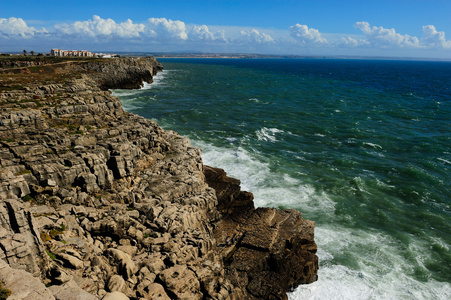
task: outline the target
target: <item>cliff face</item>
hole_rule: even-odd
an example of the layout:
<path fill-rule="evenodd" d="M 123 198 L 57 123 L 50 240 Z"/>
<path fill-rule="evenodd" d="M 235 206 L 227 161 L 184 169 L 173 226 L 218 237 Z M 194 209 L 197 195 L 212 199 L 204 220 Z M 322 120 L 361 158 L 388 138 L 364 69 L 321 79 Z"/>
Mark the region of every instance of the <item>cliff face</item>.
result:
<path fill-rule="evenodd" d="M 104 90 L 110 88 L 134 88 L 151 79 L 161 67 L 154 58 L 139 58 L 63 64 L 32 69 L 6 70 L 1 74 L 0 113 L 0 258 L 6 263 L 0 263 L 0 280 L 20 299 L 73 299 L 82 295 L 87 299 L 108 299 L 125 295 L 131 299 L 285 299 L 286 291 L 302 283 L 315 281 L 318 263 L 313 235 L 314 223 L 305 219 L 295 210 L 253 209 L 252 194 L 240 191 L 238 180 L 227 177 L 223 170 L 203 166 L 200 149 L 191 147 L 189 140 L 171 131 L 164 131 L 154 122 L 123 111 L 119 100 Z M 16 274 L 24 284 L 12 279 L 12 274 Z M 26 284 L 34 287 L 24 292 Z M 38 282 L 30 274 L 41 278 Z"/>

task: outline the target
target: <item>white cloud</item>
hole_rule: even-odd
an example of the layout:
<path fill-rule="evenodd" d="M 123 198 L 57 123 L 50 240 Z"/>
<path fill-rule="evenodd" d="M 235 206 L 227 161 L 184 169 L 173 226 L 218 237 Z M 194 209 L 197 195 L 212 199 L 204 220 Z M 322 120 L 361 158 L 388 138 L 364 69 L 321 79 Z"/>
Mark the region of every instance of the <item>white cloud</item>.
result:
<path fill-rule="evenodd" d="M 308 28 L 308 26 L 306 25 L 297 24 L 290 27 L 290 35 L 298 41 L 305 45 L 318 44 L 327 44 L 327 40 L 321 36 L 320 32 L 316 29 L 312 28 Z"/>
<path fill-rule="evenodd" d="M 370 27 L 370 24 L 367 22 L 357 22 L 353 27 L 360 29 L 365 35 L 366 40 L 368 43 L 368 45 L 384 48 L 397 47 L 405 47 L 416 48 L 420 47 L 419 38 L 407 35 L 403 35 L 396 33 L 395 29 L 386 29 L 382 27 L 375 27 L 377 26 Z"/>
<path fill-rule="evenodd" d="M 101 17 L 94 15 L 92 20 L 82 21 L 77 21 L 72 24 L 60 24 L 55 26 L 57 32 L 67 35 L 77 35 L 82 37 L 87 36 L 104 38 L 108 37 L 131 38 L 136 38 L 140 36 L 140 34 L 144 32 L 145 26 L 144 24 L 134 24 L 129 18 L 126 22 L 118 23 L 111 19 L 102 19 Z"/>
<path fill-rule="evenodd" d="M 186 41 L 189 39 L 193 41 L 202 41 L 206 42 L 210 41 L 223 42 L 227 42 L 224 31 L 211 32 L 207 25 L 193 25 L 188 33 L 187 27 L 184 22 L 177 20 L 174 21 L 166 18 L 150 18 L 144 23 L 134 23 L 130 19 L 121 23 L 117 23 L 111 19 L 103 19 L 95 14 L 91 20 L 83 21 L 77 21 L 71 24 L 59 24 L 55 26 L 56 33 L 62 35 L 68 35 L 76 37 L 84 38 L 88 37 L 102 39 L 114 38 L 135 39 L 141 39 L 154 42 L 165 42 Z"/>
<path fill-rule="evenodd" d="M 349 47 L 353 48 L 365 45 L 368 45 L 369 43 L 368 41 L 360 39 L 356 39 L 349 36 L 345 36 L 347 37 L 342 37 L 336 42 L 336 46 L 340 47 Z"/>
<path fill-rule="evenodd" d="M 176 21 L 164 18 L 149 18 L 146 26 L 146 30 L 155 33 L 157 39 L 170 40 L 187 40 L 188 36 L 186 31 L 186 27 L 184 22 L 176 20 Z"/>
<path fill-rule="evenodd" d="M 121 23 L 117 23 L 112 19 L 103 19 L 95 14 L 91 20 L 83 21 L 77 21 L 71 24 L 61 24 L 55 25 L 56 33 L 62 35 L 68 35 L 83 38 L 88 37 L 102 39 L 113 39 L 117 38 L 130 39 L 143 39 L 157 41 L 184 40 L 188 39 L 185 23 L 181 21 L 175 21 L 164 18 L 150 18 L 144 23 L 134 23 L 130 19 Z"/>
<path fill-rule="evenodd" d="M 252 30 L 244 31 L 240 31 L 241 37 L 239 40 L 240 42 L 244 43 L 259 44 L 274 43 L 274 39 L 269 35 L 265 33 L 262 33 L 255 29 L 250 29 Z"/>
<path fill-rule="evenodd" d="M 103 19 L 95 14 L 91 19 L 58 24 L 49 32 L 45 28 L 39 29 L 29 26 L 23 19 L 12 17 L 8 19 L 0 18 L 0 47 L 2 51 L 9 49 L 15 50 L 24 46 L 43 49 L 57 46 L 62 47 L 90 49 L 95 45 L 96 51 L 100 49 L 146 51 L 150 46 L 157 51 L 182 51 L 188 50 L 218 52 L 243 52 L 279 54 L 304 54 L 320 53 L 333 55 L 337 53 L 355 54 L 360 55 L 365 48 L 365 54 L 380 55 L 416 55 L 449 57 L 449 49 L 451 49 L 451 41 L 445 39 L 445 32 L 439 31 L 432 25 L 423 26 L 423 35 L 421 39 L 414 36 L 405 35 L 398 33 L 394 29 L 372 26 L 367 22 L 358 22 L 353 25 L 362 32 L 358 34 L 319 33 L 318 29 L 310 28 L 306 25 L 296 24 L 286 29 L 265 29 L 249 27 L 229 26 L 211 26 L 195 24 L 186 25 L 183 21 L 163 18 L 150 18 L 144 22 L 135 23 L 129 19 L 123 22 L 117 22 L 110 18 Z"/>
<path fill-rule="evenodd" d="M 193 26 L 189 32 L 189 38 L 192 40 L 210 41 L 227 42 L 226 38 L 225 37 L 225 31 L 223 30 L 218 31 L 214 33 L 210 32 L 209 28 L 205 25 L 200 25 L 202 26 Z"/>
<path fill-rule="evenodd" d="M 12 37 L 16 36 L 21 37 L 30 37 L 40 33 L 45 33 L 47 32 L 44 28 L 40 30 L 37 30 L 33 27 L 29 27 L 23 19 L 19 18 L 12 17 L 8 19 L 0 18 L 0 36 Z"/>
<path fill-rule="evenodd" d="M 423 36 L 421 40 L 422 44 L 423 44 L 427 47 L 438 48 L 451 48 L 451 41 L 447 41 L 445 38 L 445 32 L 441 31 L 442 32 L 438 32 L 435 27 L 436 26 L 430 25 L 425 25 L 427 26 L 423 26 Z"/>

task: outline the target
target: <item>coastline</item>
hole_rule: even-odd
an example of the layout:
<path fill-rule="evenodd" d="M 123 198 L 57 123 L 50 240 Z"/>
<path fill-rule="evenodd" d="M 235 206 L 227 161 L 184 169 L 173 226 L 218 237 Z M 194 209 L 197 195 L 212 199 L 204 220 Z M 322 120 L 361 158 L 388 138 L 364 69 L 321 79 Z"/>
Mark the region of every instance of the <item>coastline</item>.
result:
<path fill-rule="evenodd" d="M 314 223 L 303 219 L 300 213 L 293 210 L 253 209 L 252 194 L 240 191 L 239 180 L 228 178 L 223 170 L 203 166 L 200 149 L 191 147 L 189 140 L 172 131 L 162 129 L 154 122 L 123 111 L 119 98 L 111 96 L 108 88 L 134 88 L 151 79 L 161 67 L 154 58 L 120 59 L 56 66 L 47 78 L 43 67 L 32 66 L 19 75 L 30 81 L 19 90 L 18 76 L 10 75 L 12 81 L 3 83 L 1 120 L 2 172 L 0 196 L 2 200 L 2 258 L 14 269 L 23 269 L 42 279 L 39 288 L 48 298 L 48 291 L 57 299 L 63 293 L 86 293 L 87 299 L 97 299 L 116 293 L 122 293 L 131 299 L 150 298 L 159 295 L 163 298 L 257 299 L 268 298 L 286 299 L 286 291 L 302 283 L 315 281 L 318 264 L 313 234 Z M 8 280 L 11 270 L 2 265 L 0 279 L 13 292 L 20 287 Z M 227 246 L 227 237 L 235 235 L 238 240 Z M 10 247 L 19 240 L 21 247 Z M 51 286 L 46 288 L 42 282 Z"/>

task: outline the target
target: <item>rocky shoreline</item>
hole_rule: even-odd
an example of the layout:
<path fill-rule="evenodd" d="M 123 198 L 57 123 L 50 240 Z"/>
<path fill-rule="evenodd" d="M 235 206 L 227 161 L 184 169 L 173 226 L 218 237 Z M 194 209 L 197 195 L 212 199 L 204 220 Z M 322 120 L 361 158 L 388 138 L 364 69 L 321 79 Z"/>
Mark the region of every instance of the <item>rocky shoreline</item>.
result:
<path fill-rule="evenodd" d="M 163 130 L 155 122 L 124 111 L 119 100 L 108 92 L 109 88 L 138 88 L 144 81 L 149 82 L 162 67 L 154 58 L 123 58 L 74 62 L 0 70 L 1 81 L 0 100 L 0 280 L 16 299 L 286 299 L 286 292 L 300 284 L 311 283 L 317 279 L 318 261 L 314 239 L 314 221 L 304 220 L 298 210 L 254 209 L 253 194 L 241 191 L 239 180 L 227 177 L 223 170 L 202 165 L 201 149 L 191 146 L 188 139 L 170 130 Z"/>

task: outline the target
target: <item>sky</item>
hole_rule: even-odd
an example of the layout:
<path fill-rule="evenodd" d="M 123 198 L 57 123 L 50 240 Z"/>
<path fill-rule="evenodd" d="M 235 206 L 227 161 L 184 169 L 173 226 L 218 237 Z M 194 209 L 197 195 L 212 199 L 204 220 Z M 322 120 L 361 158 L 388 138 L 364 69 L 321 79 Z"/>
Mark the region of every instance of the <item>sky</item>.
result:
<path fill-rule="evenodd" d="M 260 54 L 321 56 L 370 56 L 451 59 L 451 0 L 343 0 L 339 1 L 325 0 L 229 0 L 211 0 L 207 1 L 185 0 L 130 0 L 126 1 L 112 0 L 39 0 L 0 0 L 0 52 L 20 52 L 24 50 L 47 53 L 53 48 L 68 50 L 86 50 L 94 52 L 149 52 L 255 53 Z"/>

